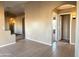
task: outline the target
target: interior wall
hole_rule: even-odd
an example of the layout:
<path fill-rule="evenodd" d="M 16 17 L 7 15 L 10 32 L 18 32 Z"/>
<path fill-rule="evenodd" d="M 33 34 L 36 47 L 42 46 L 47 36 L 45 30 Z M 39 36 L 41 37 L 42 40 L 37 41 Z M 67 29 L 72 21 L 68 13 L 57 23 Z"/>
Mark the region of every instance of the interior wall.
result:
<path fill-rule="evenodd" d="M 75 42 L 75 37 L 76 25 L 76 19 L 72 19 L 72 28 L 71 26 L 72 31 L 71 29 L 72 35 L 71 36 L 72 40 L 71 41 L 73 45 Z"/>
<path fill-rule="evenodd" d="M 0 2 L 0 30 L 5 30 L 5 21 L 4 18 L 5 20 L 4 13 L 4 7 L 2 2 Z"/>
<path fill-rule="evenodd" d="M 53 38 L 52 36 L 52 43 L 54 41 L 58 41 L 58 39 L 57 35 L 58 37 L 57 33 L 58 35 L 57 28 L 57 16 L 58 16 L 57 12 L 52 12 L 52 18 L 51 16 L 52 22 L 52 31 L 53 32 L 53 19 L 54 20 L 56 20 L 56 24 L 54 25 L 55 27 L 55 34 L 54 36 L 53 33 L 52 32 Z M 55 18 L 56 19 L 54 19 L 54 18 Z"/>
<path fill-rule="evenodd" d="M 52 30 L 51 27 L 52 29 L 51 24 L 51 17 L 52 13 L 51 15 L 53 9 L 60 5 L 66 3 L 64 2 L 59 2 L 55 1 L 57 2 L 54 1 L 52 2 L 30 2 L 26 4 L 25 9 L 25 33 L 26 39 L 35 40 L 36 41 L 40 41 L 47 44 L 51 44 L 52 34 Z"/>
<path fill-rule="evenodd" d="M 76 17 L 77 16 L 76 13 L 77 15 L 76 11 L 77 12 L 75 8 L 75 12 L 74 10 L 71 14 L 71 43 L 74 44 L 75 44 L 75 40 L 76 34 L 75 35 L 76 27 L 76 22 L 77 24 L 76 19 L 77 21 Z M 73 16 L 75 16 L 75 19 L 73 19 Z"/>
<path fill-rule="evenodd" d="M 15 22 L 16 22 L 15 25 L 15 33 L 18 34 L 23 34 L 22 22 L 23 17 L 24 18 L 23 14 L 22 16 L 17 16 Z"/>
<path fill-rule="evenodd" d="M 10 18 L 9 17 L 5 17 L 5 30 L 9 30 L 9 20 Z"/>
<path fill-rule="evenodd" d="M 10 32 L 11 31 L 5 31 L 5 20 L 4 11 L 4 7 L 3 2 L 0 2 L 0 47 L 4 46 L 15 43 L 15 35 L 11 35 Z"/>
<path fill-rule="evenodd" d="M 75 40 L 76 38 L 75 43 L 75 56 L 78 57 L 79 57 L 79 1 L 77 1 L 77 13 L 76 26 L 76 37 Z"/>

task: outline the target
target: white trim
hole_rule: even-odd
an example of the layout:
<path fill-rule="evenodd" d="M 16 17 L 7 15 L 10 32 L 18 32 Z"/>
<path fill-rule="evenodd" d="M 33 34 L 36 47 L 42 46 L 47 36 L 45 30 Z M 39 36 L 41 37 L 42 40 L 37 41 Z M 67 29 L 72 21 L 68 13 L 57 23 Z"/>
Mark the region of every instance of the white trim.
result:
<path fill-rule="evenodd" d="M 4 45 L 1 45 L 0 47 L 3 47 L 13 44 L 17 43 L 15 42 L 7 44 Z"/>
<path fill-rule="evenodd" d="M 70 15 L 70 40 L 70 44 L 74 44 L 71 42 L 72 40 L 72 15 Z"/>
<path fill-rule="evenodd" d="M 46 45 L 52 46 L 53 45 L 45 42 L 44 42 L 36 40 L 30 39 L 26 39 L 24 40 L 29 40 L 33 41 Z"/>
<path fill-rule="evenodd" d="M 62 15 L 71 14 L 71 12 L 64 12 L 66 13 L 61 13 L 57 15 Z"/>

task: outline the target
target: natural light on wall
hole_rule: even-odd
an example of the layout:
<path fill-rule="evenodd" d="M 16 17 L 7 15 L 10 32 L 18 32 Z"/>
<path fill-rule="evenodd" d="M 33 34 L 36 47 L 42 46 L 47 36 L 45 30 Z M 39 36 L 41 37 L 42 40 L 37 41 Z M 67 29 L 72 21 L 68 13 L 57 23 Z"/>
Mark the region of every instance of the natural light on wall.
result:
<path fill-rule="evenodd" d="M 38 29 L 42 28 L 43 30 L 44 23 L 40 21 L 35 21 L 33 22 L 32 23 L 32 28 L 37 30 Z"/>
<path fill-rule="evenodd" d="M 32 23 L 32 27 L 36 29 L 39 27 L 39 23 L 35 21 L 35 22 Z"/>

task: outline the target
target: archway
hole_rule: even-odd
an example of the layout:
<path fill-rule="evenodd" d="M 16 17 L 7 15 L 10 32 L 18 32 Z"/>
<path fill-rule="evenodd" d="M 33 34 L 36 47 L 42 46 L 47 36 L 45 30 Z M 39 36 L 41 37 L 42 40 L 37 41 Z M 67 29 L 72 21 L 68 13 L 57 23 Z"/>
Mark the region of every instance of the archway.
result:
<path fill-rule="evenodd" d="M 75 43 L 75 40 L 73 38 L 75 38 L 75 35 L 74 32 L 75 32 L 75 25 L 76 23 L 74 23 L 74 19 L 76 21 L 76 5 L 73 4 L 64 4 L 64 5 L 61 5 L 57 7 L 53 10 L 53 12 L 52 12 L 53 16 L 52 16 L 52 24 L 54 20 L 56 24 L 55 25 L 53 24 L 53 26 L 55 26 L 55 27 L 53 27 L 53 34 L 54 36 L 53 36 L 53 41 L 60 41 L 62 39 L 62 36 L 66 36 L 66 38 L 69 37 L 69 40 L 68 40 L 70 44 L 74 44 Z M 69 16 L 69 19 L 70 20 L 69 23 L 67 22 L 63 29 L 65 29 L 63 30 L 65 32 L 64 35 L 62 34 L 62 26 L 64 23 L 62 23 L 61 19 L 62 19 L 63 15 L 65 16 L 66 15 L 69 14 L 70 16 Z M 74 27 L 73 27 L 73 24 L 74 24 Z M 69 24 L 68 26 L 67 23 Z M 68 30 L 67 32 L 66 29 Z M 66 18 L 64 18 L 65 20 Z M 67 17 L 68 18 L 68 17 Z M 67 26 L 66 26 L 67 25 Z M 67 28 L 66 28 L 67 27 Z M 64 30 L 65 30 L 65 31 Z"/>

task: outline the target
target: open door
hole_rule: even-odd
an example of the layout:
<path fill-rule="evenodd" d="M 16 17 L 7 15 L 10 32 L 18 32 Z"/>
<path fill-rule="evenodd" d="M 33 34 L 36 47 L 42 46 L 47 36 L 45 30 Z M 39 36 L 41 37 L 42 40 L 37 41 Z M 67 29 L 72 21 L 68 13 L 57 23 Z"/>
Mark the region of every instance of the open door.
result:
<path fill-rule="evenodd" d="M 70 14 L 65 14 L 67 15 L 61 15 L 61 40 L 69 43 L 70 39 Z"/>

